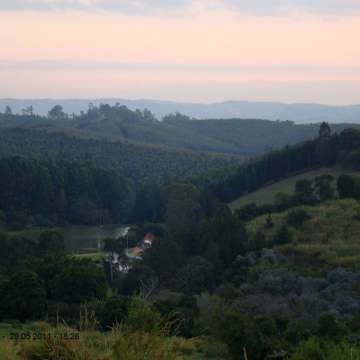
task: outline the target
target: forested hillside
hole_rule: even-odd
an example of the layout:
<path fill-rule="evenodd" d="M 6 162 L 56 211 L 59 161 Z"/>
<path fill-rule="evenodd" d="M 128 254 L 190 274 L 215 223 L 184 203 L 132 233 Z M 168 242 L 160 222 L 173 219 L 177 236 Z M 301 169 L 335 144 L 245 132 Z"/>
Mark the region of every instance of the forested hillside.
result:
<path fill-rule="evenodd" d="M 178 115 L 171 115 L 164 118 L 164 123 L 168 124 L 178 129 L 190 131 L 195 134 L 208 137 L 218 141 L 224 142 L 228 147 L 232 146 L 240 154 L 251 156 L 257 155 L 272 150 L 278 149 L 284 146 L 294 144 L 305 140 L 309 140 L 317 137 L 320 128 L 320 124 L 303 125 L 296 125 L 290 121 L 272 121 L 256 119 L 216 119 L 197 121 L 191 120 Z M 347 124 L 337 124 L 332 126 L 333 132 L 340 132 L 350 126 Z M 354 125 L 354 128 L 360 128 L 359 125 Z"/>
<path fill-rule="evenodd" d="M 44 359 L 59 360 L 52 354 L 60 354 L 63 360 L 81 359 L 214 360 L 310 360 L 358 360 L 360 355 L 359 250 L 360 178 L 355 170 L 360 169 L 360 132 L 350 128 L 332 136 L 330 127 L 324 122 L 316 139 L 268 153 L 231 171 L 223 170 L 193 179 L 193 183 L 169 181 L 165 187 L 149 182 L 138 187 L 135 198 L 128 182 L 114 172 L 96 168 L 90 162 L 72 163 L 50 159 L 44 160 L 13 157 L 0 159 L 0 201 L 8 224 L 2 224 L 0 262 L 0 353 L 12 360 Z M 130 215 L 132 223 L 122 235 L 98 240 L 98 248 L 91 253 L 70 254 L 65 246 L 69 242 L 55 229 L 37 229 L 36 236 L 28 235 L 29 228 L 39 221 L 94 223 L 125 220 Z M 277 195 L 269 204 L 247 204 L 232 212 L 223 200 L 240 195 L 297 172 L 325 166 L 338 168 L 334 177 L 335 170 L 298 179 L 289 193 Z M 41 134 L 37 157 L 43 150 L 50 154 L 50 144 L 57 143 L 54 154 L 68 151 L 75 155 L 79 145 L 86 142 L 88 152 L 93 147 L 100 153 L 103 146 L 120 146 L 97 140 L 84 140 L 37 130 L 7 129 L 9 149 L 14 142 L 10 135 L 15 132 L 19 139 L 15 147 L 31 153 L 30 133 Z"/>
<path fill-rule="evenodd" d="M 169 147 L 138 144 L 124 141 L 112 142 L 96 139 L 85 139 L 58 133 L 50 133 L 44 130 L 37 130 L 20 128 L 0 129 L 0 156 L 7 156 L 16 155 L 46 159 L 59 159 L 69 161 L 88 161 L 101 168 L 110 169 L 125 177 L 136 185 L 152 180 L 160 183 L 164 183 L 172 179 L 185 179 L 191 176 L 196 176 L 217 169 L 222 169 L 242 162 L 242 158 L 234 155 L 213 154 L 174 149 Z"/>
<path fill-rule="evenodd" d="M 131 217 L 135 200 L 135 191 L 127 181 L 112 171 L 99 169 L 87 164 L 35 160 L 16 157 L 0 158 L 0 208 L 4 213 L 6 222 L 10 227 L 18 229 L 27 226 L 47 226 L 70 223 L 85 224 L 124 223 Z"/>
<path fill-rule="evenodd" d="M 317 136 L 320 124 L 306 125 L 297 125 L 289 121 L 271 121 L 254 119 L 202 120 L 191 119 L 180 114 L 166 115 L 162 121 L 158 121 L 149 110 L 132 111 L 124 106 L 117 105 L 113 106 L 103 104 L 98 107 L 91 105 L 87 111 L 77 115 L 65 114 L 60 106 L 55 106 L 49 113 L 47 117 L 33 116 L 32 108 L 24 109 L 24 115 L 13 115 L 10 108 L 6 113 L 0 115 L 0 127 L 21 127 L 45 130 L 49 132 L 61 132 L 81 138 L 102 139 L 113 141 L 125 141 L 149 144 L 164 145 L 180 149 L 237 154 L 244 156 L 257 155 L 273 149 L 277 149 L 289 144 L 294 144 L 300 141 L 311 139 Z M 337 124 L 333 126 L 333 132 L 339 132 L 350 125 L 342 124 Z M 360 125 L 353 125 L 358 128 Z"/>
<path fill-rule="evenodd" d="M 307 171 L 315 168 L 339 165 L 344 168 L 358 170 L 360 155 L 359 151 L 360 139 L 360 134 L 359 130 L 353 129 L 346 129 L 339 134 L 336 133 L 331 135 L 331 130 L 328 124 L 323 123 L 320 129 L 318 138 L 291 146 L 287 146 L 279 150 L 269 152 L 258 158 L 249 160 L 248 162 L 233 169 L 229 172 L 225 171 L 210 178 L 199 179 L 197 183 L 211 190 L 216 197 L 226 202 L 233 201 L 243 195 L 247 194 L 275 181 L 285 178 L 295 173 Z"/>
<path fill-rule="evenodd" d="M 44 231 L 36 240 L 0 233 L 0 243 L 5 252 L 0 252 L 0 294 L 3 300 L 0 304 L 0 349 L 10 360 L 57 359 L 53 354 L 61 354 L 64 360 L 76 358 L 91 359 L 204 360 L 272 359 L 287 360 L 356 360 L 360 357 L 359 255 L 359 221 L 360 177 L 342 175 L 335 184 L 332 176 L 326 174 L 317 178 L 297 181 L 284 211 L 275 204 L 262 216 L 240 210 L 232 213 L 226 205 L 218 203 L 210 212 L 201 201 L 201 194 L 193 185 L 172 183 L 165 191 L 165 224 L 143 224 L 132 228 L 130 241 L 141 241 L 143 235 L 151 229 L 157 239 L 139 260 L 128 260 L 123 238 L 102 240 L 110 261 L 66 255 L 64 240 L 58 232 Z M 131 267 L 125 272 L 110 263 L 112 252 L 117 252 Z"/>
<path fill-rule="evenodd" d="M 245 161 L 236 152 L 258 153 L 277 133 L 286 144 L 299 136 L 291 123 L 255 122 L 260 128 L 250 130 L 253 123 L 247 123 L 245 135 L 237 131 L 238 120 L 197 122 L 178 115 L 168 117 L 161 124 L 147 112 L 133 112 L 120 107 L 97 108 L 72 119 L 57 108 L 45 119 L 28 114 L 23 116 L 3 115 L 0 136 L 0 245 L 3 250 L 0 254 L 0 352 L 12 360 L 55 359 L 53 354 L 60 354 L 64 360 L 82 357 L 87 359 L 212 360 L 308 360 L 313 357 L 322 360 L 343 360 L 360 355 L 359 339 L 359 219 L 360 179 L 356 171 L 360 169 L 360 131 L 348 128 L 337 134 L 324 122 L 310 139 Z M 71 254 L 68 240 L 53 226 L 82 225 L 101 225 L 110 223 L 132 223 L 122 235 L 96 239 L 96 247 Z M 314 175 L 297 179 L 286 194 L 281 193 L 262 203 L 245 204 L 232 211 L 225 203 L 301 172 Z M 195 144 L 196 134 L 200 135 L 196 149 L 221 149 L 229 154 L 187 150 Z M 150 144 L 155 139 L 168 145 Z M 13 328 L 14 320 L 22 323 L 18 328 Z M 121 121 L 110 118 L 120 113 Z M 166 137 L 170 127 L 173 137 Z"/>

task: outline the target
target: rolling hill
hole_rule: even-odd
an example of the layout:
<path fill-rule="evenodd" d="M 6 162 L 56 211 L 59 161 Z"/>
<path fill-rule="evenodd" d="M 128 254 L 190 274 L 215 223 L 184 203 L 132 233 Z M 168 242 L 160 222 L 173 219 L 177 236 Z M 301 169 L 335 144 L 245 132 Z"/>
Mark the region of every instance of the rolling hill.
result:
<path fill-rule="evenodd" d="M 236 154 L 243 156 L 252 156 L 261 154 L 268 151 L 314 138 L 318 135 L 320 124 L 302 125 L 297 125 L 289 121 L 274 121 L 255 119 L 204 120 L 200 121 L 178 114 L 166 116 L 162 122 L 156 120 L 149 111 L 132 111 L 124 106 L 101 105 L 97 107 L 93 107 L 81 115 L 72 117 L 62 112 L 50 118 L 31 115 L 25 116 L 4 114 L 0 114 L 0 127 L 7 128 L 19 127 L 29 129 L 51 132 L 60 132 L 83 139 L 94 139 L 110 141 L 125 141 L 135 143 L 166 146 L 178 149 L 185 149 L 194 151 Z M 360 125 L 337 124 L 332 126 L 333 132 L 340 132 L 350 126 L 360 129 Z"/>
<path fill-rule="evenodd" d="M 336 180 L 341 174 L 348 173 L 352 172 L 342 170 L 344 169 L 329 168 L 322 168 L 314 170 L 305 172 L 288 177 L 284 179 L 265 186 L 256 191 L 252 192 L 233 201 L 229 205 L 233 211 L 240 207 L 250 203 L 254 203 L 259 206 L 262 205 L 273 203 L 277 194 L 280 193 L 292 194 L 294 192 L 296 181 L 304 179 L 314 179 L 315 177 L 327 174 L 332 175 Z"/>
<path fill-rule="evenodd" d="M 309 217 L 300 227 L 296 228 L 290 227 L 292 241 L 287 244 L 277 246 L 276 249 L 286 256 L 289 261 L 289 266 L 292 266 L 299 271 L 309 275 L 323 275 L 328 270 L 340 267 L 355 270 L 359 270 L 360 253 L 360 243 L 358 235 L 360 230 L 360 223 L 359 218 L 360 208 L 359 201 L 352 199 L 336 199 L 321 204 L 317 206 L 303 206 L 296 208 L 305 210 Z M 251 239 L 254 240 L 258 232 L 262 230 L 265 237 L 264 241 L 270 243 L 272 239 L 279 230 L 282 225 L 287 224 L 287 218 L 291 210 L 272 214 L 273 227 L 265 231 L 267 215 L 260 216 L 251 221 L 247 226 Z"/>
<path fill-rule="evenodd" d="M 179 112 L 191 117 L 202 119 L 217 118 L 260 118 L 272 120 L 290 120 L 299 123 L 306 123 L 326 121 L 331 123 L 348 122 L 360 122 L 360 105 L 342 106 L 330 106 L 318 104 L 307 104 L 297 103 L 291 104 L 272 102 L 229 101 L 223 102 L 206 104 L 198 103 L 185 103 L 168 101 L 150 100 L 134 100 L 114 98 L 107 99 L 0 99 L 0 109 L 8 105 L 12 107 L 14 111 L 20 113 L 22 109 L 30 105 L 34 106 L 36 114 L 45 115 L 54 105 L 59 104 L 63 106 L 66 112 L 79 114 L 81 110 L 87 109 L 89 103 L 96 105 L 103 103 L 114 105 L 118 102 L 128 107 L 133 110 L 146 108 L 153 112 L 159 119 L 170 113 Z"/>
<path fill-rule="evenodd" d="M 113 170 L 129 179 L 136 185 L 150 180 L 162 183 L 175 179 L 184 180 L 189 177 L 198 176 L 209 171 L 220 170 L 240 163 L 244 160 L 240 156 L 199 152 L 187 150 L 181 150 L 164 146 L 132 143 L 125 141 L 112 142 L 96 139 L 89 139 L 61 133 L 19 128 L 0 129 L 0 157 L 12 156 L 16 155 L 33 158 L 72 161 L 89 162 L 100 168 Z"/>

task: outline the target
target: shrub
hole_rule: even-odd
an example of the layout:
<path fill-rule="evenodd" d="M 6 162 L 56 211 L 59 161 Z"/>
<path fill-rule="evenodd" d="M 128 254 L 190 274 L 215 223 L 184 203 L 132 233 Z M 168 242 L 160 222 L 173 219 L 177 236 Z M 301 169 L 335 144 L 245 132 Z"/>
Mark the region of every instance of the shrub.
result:
<path fill-rule="evenodd" d="M 329 351 L 328 346 L 327 346 L 319 341 L 319 340 L 315 338 L 311 338 L 305 342 L 301 344 L 298 350 L 291 358 L 291 360 L 328 360 Z"/>
<path fill-rule="evenodd" d="M 154 333 L 158 334 L 162 331 L 165 325 L 165 321 L 161 316 L 160 312 L 154 308 L 148 305 L 141 299 L 135 298 L 130 305 L 128 311 L 128 315 L 124 323 L 125 330 L 129 333 L 134 332 L 141 333 L 139 332 L 148 333 Z"/>
<path fill-rule="evenodd" d="M 334 344 L 330 342 L 322 341 L 316 338 L 311 338 L 305 342 L 301 344 L 298 350 L 289 360 L 353 360 L 360 360 L 360 348 L 352 345 L 347 342 L 343 342 L 339 344 Z"/>
<path fill-rule="evenodd" d="M 355 192 L 355 183 L 353 177 L 349 175 L 342 175 L 338 178 L 337 187 L 337 188 L 340 198 L 349 198 L 354 196 Z"/>
<path fill-rule="evenodd" d="M 104 272 L 93 263 L 84 261 L 75 261 L 71 264 L 63 268 L 51 282 L 50 286 L 53 299 L 67 303 L 81 303 L 97 299 L 101 299 L 105 297 L 107 289 L 107 285 Z"/>
<path fill-rule="evenodd" d="M 288 224 L 297 228 L 303 225 L 303 223 L 311 218 L 310 214 L 304 209 L 296 209 L 291 211 L 290 211 L 287 217 L 287 224 Z"/>
<path fill-rule="evenodd" d="M 118 360 L 140 360 L 138 359 L 147 360 L 173 360 L 180 359 L 177 355 L 174 347 L 170 340 L 156 334 L 135 332 L 125 335 L 119 337 L 114 347 L 114 357 Z"/>
<path fill-rule="evenodd" d="M 2 299 L 3 305 L 5 309 L 4 313 L 11 319 L 26 320 L 35 320 L 41 318 L 45 314 L 46 298 L 46 291 L 43 283 L 35 273 L 27 271 L 21 271 L 13 274 L 10 278 L 5 296 L 5 299 Z"/>
<path fill-rule="evenodd" d="M 330 338 L 333 338 L 340 334 L 341 330 L 335 317 L 333 314 L 324 314 L 319 318 L 318 327 L 318 334 L 322 336 L 326 336 Z"/>
<path fill-rule="evenodd" d="M 96 314 L 99 320 L 101 325 L 103 329 L 108 329 L 112 327 L 116 324 L 121 323 L 126 317 L 128 312 L 129 300 L 128 298 L 123 296 L 117 295 L 113 295 L 104 301 L 99 302 L 96 307 Z"/>
<path fill-rule="evenodd" d="M 20 360 L 17 354 L 18 354 L 18 347 L 8 340 L 4 340 L 0 341 L 0 360 Z"/>
<path fill-rule="evenodd" d="M 292 240 L 292 234 L 289 228 L 286 224 L 283 224 L 279 229 L 275 235 L 273 241 L 275 245 L 281 245 L 290 243 Z"/>

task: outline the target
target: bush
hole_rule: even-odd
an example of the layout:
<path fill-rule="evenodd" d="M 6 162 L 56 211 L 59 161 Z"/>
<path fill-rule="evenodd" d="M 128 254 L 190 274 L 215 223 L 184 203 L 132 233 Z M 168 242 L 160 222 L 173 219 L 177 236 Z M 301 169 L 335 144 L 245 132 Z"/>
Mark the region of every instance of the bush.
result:
<path fill-rule="evenodd" d="M 100 302 L 96 307 L 96 315 L 101 324 L 102 328 L 107 330 L 117 324 L 120 324 L 126 317 L 128 313 L 129 298 L 123 296 L 117 295 L 113 295 L 104 301 Z"/>
<path fill-rule="evenodd" d="M 176 277 L 175 284 L 178 289 L 188 294 L 194 294 L 199 293 L 204 290 L 210 288 L 214 282 L 214 266 L 209 261 L 204 258 L 199 256 L 195 256 L 188 259 L 186 265 L 179 269 L 176 273 Z"/>
<path fill-rule="evenodd" d="M 291 360 L 329 360 L 328 356 L 329 354 L 329 347 L 325 344 L 321 343 L 318 339 L 314 338 L 311 338 L 305 342 L 301 344 L 298 350 L 291 358 Z"/>
<path fill-rule="evenodd" d="M 326 336 L 330 338 L 334 338 L 339 335 L 340 335 L 341 330 L 339 325 L 334 315 L 332 314 L 324 314 L 319 318 L 318 325 L 318 334 L 322 336 Z"/>
<path fill-rule="evenodd" d="M 28 271 L 15 272 L 11 277 L 6 290 L 5 298 L 2 299 L 2 307 L 4 307 L 4 313 L 11 319 L 17 319 L 22 321 L 29 320 L 34 320 L 41 319 L 45 313 L 46 301 L 46 293 L 44 285 L 37 275 L 38 274 Z"/>
<path fill-rule="evenodd" d="M 348 175 L 341 175 L 338 179 L 337 184 L 337 188 L 340 198 L 349 198 L 354 197 L 355 193 L 355 182 L 352 176 Z"/>
<path fill-rule="evenodd" d="M 107 289 L 107 284 L 104 272 L 91 262 L 79 261 L 75 261 L 71 264 L 63 268 L 50 283 L 50 291 L 53 299 L 67 303 L 82 303 L 97 299 L 101 299 L 105 297 Z"/>
<path fill-rule="evenodd" d="M 154 270 L 148 266 L 144 265 L 140 263 L 131 268 L 130 270 L 123 280 L 121 285 L 121 289 L 122 293 L 129 296 L 139 292 L 143 289 L 141 288 L 147 285 L 147 284 L 156 283 L 158 278 Z"/>
<path fill-rule="evenodd" d="M 179 359 L 176 353 L 175 347 L 173 345 L 170 340 L 156 334 L 146 333 L 137 333 L 126 334 L 119 337 L 114 347 L 114 355 L 117 360 L 140 360 L 138 359 L 147 360 L 175 360 Z"/>
<path fill-rule="evenodd" d="M 18 347 L 8 340 L 3 340 L 1 341 L 0 342 L 0 360 L 20 360 L 18 356 Z"/>
<path fill-rule="evenodd" d="M 289 228 L 286 224 L 283 224 L 279 229 L 275 235 L 273 241 L 275 245 L 283 245 L 292 242 L 292 234 Z"/>
<path fill-rule="evenodd" d="M 288 224 L 297 228 L 303 225 L 303 223 L 311 218 L 310 214 L 305 210 L 303 209 L 297 209 L 290 211 L 287 217 L 287 224 Z"/>
<path fill-rule="evenodd" d="M 172 339 L 168 338 L 169 325 L 164 317 L 162 317 L 159 311 L 145 303 L 142 299 L 135 298 L 130 305 L 127 317 L 123 324 L 123 329 L 117 338 L 114 348 L 114 354 L 116 359 L 121 360 L 136 360 L 140 359 L 147 360 L 173 360 L 178 359 Z"/>
<path fill-rule="evenodd" d="M 137 332 L 148 333 L 152 333 L 157 334 L 164 330 L 164 320 L 161 315 L 159 311 L 152 307 L 148 305 L 141 299 L 134 298 L 129 306 L 128 315 L 124 322 L 124 326 L 127 333 Z"/>
<path fill-rule="evenodd" d="M 65 254 L 66 247 L 64 238 L 62 234 L 56 231 L 45 231 L 40 234 L 38 242 L 38 256 L 55 255 L 61 255 Z"/>
<path fill-rule="evenodd" d="M 266 248 L 268 244 L 265 234 L 261 231 L 257 231 L 255 234 L 251 243 L 251 250 L 259 251 L 264 248 Z"/>
<path fill-rule="evenodd" d="M 315 335 L 316 330 L 315 326 L 314 321 L 306 319 L 301 319 L 299 320 L 295 320 L 290 322 L 286 330 L 286 339 L 291 342 L 295 344 L 306 340 Z"/>
<path fill-rule="evenodd" d="M 360 360 L 360 348 L 356 346 L 353 346 L 347 342 L 343 342 L 339 344 L 334 344 L 330 342 L 320 340 L 316 338 L 311 338 L 305 342 L 301 344 L 298 350 L 289 360 L 353 360 Z"/>

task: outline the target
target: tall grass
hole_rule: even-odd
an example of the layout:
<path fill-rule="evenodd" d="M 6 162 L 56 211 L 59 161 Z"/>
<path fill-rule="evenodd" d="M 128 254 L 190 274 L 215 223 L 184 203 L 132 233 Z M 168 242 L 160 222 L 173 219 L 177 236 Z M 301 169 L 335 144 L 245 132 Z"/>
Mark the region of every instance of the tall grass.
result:
<path fill-rule="evenodd" d="M 360 270 L 360 221 L 357 216 L 360 212 L 360 202 L 353 199 L 337 199 L 322 204 L 318 206 L 301 206 L 312 216 L 299 229 L 292 228 L 293 239 L 292 243 L 281 246 L 277 246 L 279 250 L 291 256 L 294 261 L 303 262 L 304 270 L 308 270 L 310 265 L 326 271 L 336 267 L 343 267 L 355 270 Z M 256 239 L 257 232 L 263 232 L 265 236 L 265 241 L 269 246 L 273 246 L 272 242 L 276 233 L 281 226 L 287 222 L 288 210 L 281 213 L 273 214 L 272 218 L 274 225 L 271 229 L 266 229 L 266 216 L 260 216 L 249 223 L 247 227 L 251 239 Z"/>
<path fill-rule="evenodd" d="M 186 359 L 197 360 L 205 358 L 195 356 L 201 347 L 198 343 L 202 343 L 199 338 L 190 340 L 179 338 L 173 334 L 178 320 L 165 317 L 139 299 L 135 299 L 130 307 L 128 316 L 123 323 L 115 325 L 109 332 L 100 332 L 96 330 L 98 324 L 94 314 L 85 307 L 81 310 L 79 323 L 76 330 L 60 322 L 57 326 L 52 327 L 45 323 L 39 323 L 28 327 L 24 332 L 29 331 L 30 334 L 38 333 L 46 334 L 39 339 L 19 340 L 12 340 L 6 339 L 0 340 L 0 360 L 179 360 Z M 79 334 L 79 338 L 64 337 L 64 334 Z"/>

